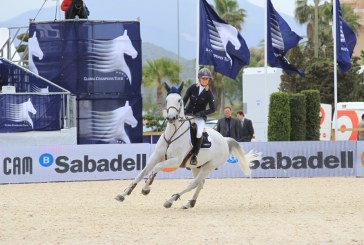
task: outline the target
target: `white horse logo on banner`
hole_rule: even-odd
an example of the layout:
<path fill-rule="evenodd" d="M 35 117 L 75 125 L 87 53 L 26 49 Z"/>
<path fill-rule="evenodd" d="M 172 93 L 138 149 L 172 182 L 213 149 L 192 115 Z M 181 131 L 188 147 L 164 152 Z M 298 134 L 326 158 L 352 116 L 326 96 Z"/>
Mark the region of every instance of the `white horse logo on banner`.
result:
<path fill-rule="evenodd" d="M 33 129 L 33 122 L 29 114 L 31 112 L 34 116 L 37 112 L 32 103 L 30 97 L 27 101 L 20 104 L 16 104 L 10 103 L 7 109 L 7 113 L 8 117 L 9 120 L 15 122 L 28 122 L 31 126 Z"/>
<path fill-rule="evenodd" d="M 210 37 L 211 47 L 215 50 L 225 52 L 230 61 L 230 65 L 232 66 L 232 60 L 226 49 L 228 42 L 230 42 L 234 45 L 235 49 L 235 50 L 239 50 L 241 46 L 241 44 L 238 38 L 238 32 L 236 28 L 228 24 L 221 23 L 214 21 L 213 20 L 213 25 L 211 24 L 209 25 L 210 33 Z"/>
<path fill-rule="evenodd" d="M 112 111 L 91 111 L 92 120 L 91 121 L 90 127 L 92 131 L 92 140 L 98 140 L 109 143 L 120 143 L 121 141 L 125 143 L 131 143 L 130 139 L 125 130 L 124 125 L 125 123 L 129 125 L 133 128 L 137 126 L 138 122 L 133 115 L 132 107 L 130 106 L 128 100 L 124 106 L 119 108 Z"/>
<path fill-rule="evenodd" d="M 49 93 L 49 86 L 43 87 L 45 88 L 40 87 L 36 86 L 38 85 L 32 84 L 30 88 L 31 92 L 42 93 Z"/>
<path fill-rule="evenodd" d="M 30 70 L 36 74 L 39 74 L 38 70 L 34 63 L 33 58 L 33 56 L 35 56 L 41 60 L 43 59 L 44 54 L 40 47 L 36 34 L 36 32 L 34 32 L 32 37 L 28 39 L 29 55 L 29 70 Z"/>
<path fill-rule="evenodd" d="M 134 59 L 137 57 L 138 53 L 133 46 L 131 41 L 125 29 L 124 34 L 112 40 L 97 40 L 93 41 L 93 46 L 89 50 L 92 55 L 88 56 L 91 58 L 92 63 L 87 65 L 89 69 L 93 69 L 100 72 L 106 73 L 116 71 L 120 71 L 124 72 L 129 80 L 130 84 L 132 79 L 130 69 L 126 63 L 124 56 L 126 54 Z"/>

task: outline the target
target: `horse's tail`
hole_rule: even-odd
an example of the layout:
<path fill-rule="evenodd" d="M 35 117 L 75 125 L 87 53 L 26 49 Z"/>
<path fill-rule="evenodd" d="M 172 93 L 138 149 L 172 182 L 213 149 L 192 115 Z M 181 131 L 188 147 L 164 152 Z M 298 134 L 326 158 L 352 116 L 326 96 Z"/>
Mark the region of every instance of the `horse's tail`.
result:
<path fill-rule="evenodd" d="M 251 175 L 251 170 L 249 166 L 249 163 L 255 160 L 260 160 L 262 156 L 262 152 L 256 152 L 253 150 L 250 151 L 246 154 L 239 144 L 235 139 L 231 138 L 226 138 L 228 145 L 230 154 L 232 154 L 238 159 L 240 167 L 245 174 L 249 176 Z"/>

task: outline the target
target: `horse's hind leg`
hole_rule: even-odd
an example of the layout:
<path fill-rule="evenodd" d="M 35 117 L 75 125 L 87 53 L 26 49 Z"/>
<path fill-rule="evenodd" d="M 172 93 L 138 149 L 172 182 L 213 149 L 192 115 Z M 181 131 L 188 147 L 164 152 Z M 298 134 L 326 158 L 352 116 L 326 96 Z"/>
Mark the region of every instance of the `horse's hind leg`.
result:
<path fill-rule="evenodd" d="M 201 167 L 199 172 L 192 182 L 187 186 L 187 188 L 180 192 L 172 195 L 172 197 L 165 202 L 164 205 L 165 208 L 169 208 L 172 206 L 173 202 L 177 200 L 184 194 L 190 191 L 195 188 L 200 187 L 200 190 L 197 190 L 194 196 L 197 195 L 196 197 L 196 199 L 198 195 L 203 186 L 204 181 L 210 172 L 215 169 L 215 167 L 210 165 L 208 162 L 207 164 L 202 167 Z M 194 202 L 197 200 L 195 200 L 189 205 L 193 204 L 194 206 Z"/>
<path fill-rule="evenodd" d="M 190 199 L 187 203 L 180 208 L 185 209 L 193 208 L 195 206 L 197 198 L 198 198 L 200 192 L 203 188 L 204 182 L 205 184 L 205 179 L 199 183 L 191 200 Z M 196 168 L 192 168 L 194 169 L 191 169 L 193 173 L 195 179 L 198 174 L 200 169 Z"/>

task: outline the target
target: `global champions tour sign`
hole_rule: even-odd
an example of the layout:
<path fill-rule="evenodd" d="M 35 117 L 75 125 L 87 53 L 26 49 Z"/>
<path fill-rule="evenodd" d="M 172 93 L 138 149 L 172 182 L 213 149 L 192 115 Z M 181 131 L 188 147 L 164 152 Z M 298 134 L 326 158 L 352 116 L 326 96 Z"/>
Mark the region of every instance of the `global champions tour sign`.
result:
<path fill-rule="evenodd" d="M 31 22 L 29 34 L 34 40 L 29 45 L 30 55 L 32 62 L 31 70 L 36 73 L 67 89 L 77 96 L 78 106 L 78 144 L 87 144 L 130 143 L 142 143 L 142 108 L 141 85 L 142 68 L 141 59 L 141 43 L 139 22 L 101 21 L 78 20 L 78 21 Z"/>

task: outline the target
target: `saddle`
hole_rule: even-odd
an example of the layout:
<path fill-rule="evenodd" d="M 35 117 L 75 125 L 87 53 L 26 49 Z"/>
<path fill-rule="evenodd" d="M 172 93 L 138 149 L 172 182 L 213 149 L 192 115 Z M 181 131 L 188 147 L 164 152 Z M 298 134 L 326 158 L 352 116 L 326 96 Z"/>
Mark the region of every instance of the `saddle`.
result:
<path fill-rule="evenodd" d="M 197 129 L 197 125 L 194 123 L 192 123 L 190 129 L 190 133 L 192 145 L 195 146 L 195 145 L 197 141 L 196 137 Z M 201 148 L 210 148 L 211 146 L 211 141 L 209 141 L 209 137 L 208 133 L 204 131 L 202 135 L 202 141 Z"/>

